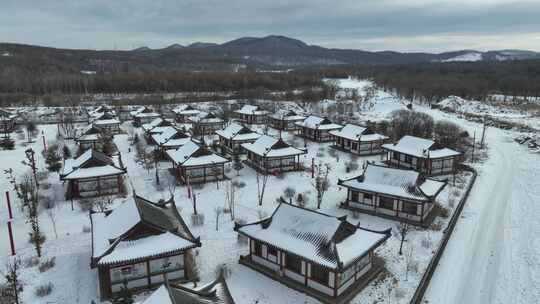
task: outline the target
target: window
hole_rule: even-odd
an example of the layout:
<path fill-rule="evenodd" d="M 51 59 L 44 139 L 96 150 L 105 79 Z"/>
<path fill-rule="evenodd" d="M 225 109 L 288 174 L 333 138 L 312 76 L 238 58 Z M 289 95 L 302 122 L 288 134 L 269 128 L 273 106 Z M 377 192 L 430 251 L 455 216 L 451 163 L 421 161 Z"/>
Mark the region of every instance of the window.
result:
<path fill-rule="evenodd" d="M 352 148 L 350 149 L 355 150 L 359 149 L 358 148 L 358 144 L 356 143 L 352 143 Z"/>
<path fill-rule="evenodd" d="M 394 209 L 394 200 L 390 198 L 381 196 L 379 202 L 379 207 L 382 208 L 392 210 Z"/>
<path fill-rule="evenodd" d="M 409 155 L 405 155 L 405 159 L 404 162 L 408 163 L 412 163 L 412 156 Z"/>
<path fill-rule="evenodd" d="M 316 264 L 311 264 L 311 279 L 322 284 L 327 285 L 328 285 L 329 281 L 329 273 L 327 269 L 320 266 Z"/>
<path fill-rule="evenodd" d="M 267 251 L 269 256 L 270 255 L 277 256 L 277 249 L 275 247 L 271 246 L 267 246 Z"/>
<path fill-rule="evenodd" d="M 359 196 L 358 192 L 354 191 L 351 191 L 351 200 L 357 202 L 359 200 Z"/>
<path fill-rule="evenodd" d="M 340 277 L 340 286 L 344 284 L 343 283 L 347 282 L 349 279 L 353 277 L 356 272 L 356 265 L 354 264 L 341 273 L 340 274 L 339 279 Z"/>
<path fill-rule="evenodd" d="M 402 212 L 407 213 L 413 215 L 417 215 L 417 204 L 412 203 L 408 202 L 402 202 Z"/>
<path fill-rule="evenodd" d="M 286 268 L 294 272 L 301 274 L 302 265 L 302 261 L 298 256 L 288 253 L 286 255 Z"/>
<path fill-rule="evenodd" d="M 257 256 L 261 256 L 262 258 L 262 244 L 260 242 L 254 241 L 254 254 Z"/>
<path fill-rule="evenodd" d="M 394 160 L 398 160 L 398 162 L 400 158 L 400 154 L 396 152 L 392 152 L 392 157 Z"/>
<path fill-rule="evenodd" d="M 367 193 L 363 193 L 364 200 L 372 200 L 373 197 L 372 194 Z"/>

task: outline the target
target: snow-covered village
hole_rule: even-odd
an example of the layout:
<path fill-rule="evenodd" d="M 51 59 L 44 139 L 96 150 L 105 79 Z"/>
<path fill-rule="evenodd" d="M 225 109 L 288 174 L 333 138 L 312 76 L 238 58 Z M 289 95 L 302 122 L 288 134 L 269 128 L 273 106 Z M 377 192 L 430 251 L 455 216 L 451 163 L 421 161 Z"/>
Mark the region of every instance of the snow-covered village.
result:
<path fill-rule="evenodd" d="M 540 97 L 540 2 L 523 0 L 328 1 L 88 1 L 18 1 L 2 5 L 0 35 L 0 304 L 519 304 L 540 303 Z"/>
<path fill-rule="evenodd" d="M 440 304 L 448 299 L 434 288 L 446 288 L 453 259 L 473 259 L 478 254 L 489 254 L 509 212 L 518 213 L 520 221 L 534 215 L 535 166 L 539 151 L 519 145 L 520 131 L 501 129 L 465 119 L 459 112 L 428 108 L 376 88 L 370 81 L 350 78 L 330 80 L 337 87 L 336 98 L 307 104 L 261 100 L 232 100 L 161 106 L 106 106 L 63 108 L 7 108 L 4 117 L 15 121 L 4 125 L 3 141 L 13 146 L 0 151 L 3 165 L 2 187 L 5 192 L 0 239 L 7 272 L 17 275 L 21 303 L 127 303 L 126 296 L 139 303 L 409 303 L 423 283 L 436 258 L 441 259 L 424 297 Z M 52 111 L 59 121 L 55 123 L 39 123 L 39 117 Z M 538 249 L 527 243 L 529 258 L 534 259 Z M 477 223 L 472 220 L 485 211 L 490 215 Z M 439 105 L 456 104 L 456 98 L 451 96 Z M 469 264 L 460 275 L 477 267 Z M 530 235 L 533 231 L 514 232 Z M 518 202 L 529 207 L 511 205 Z"/>

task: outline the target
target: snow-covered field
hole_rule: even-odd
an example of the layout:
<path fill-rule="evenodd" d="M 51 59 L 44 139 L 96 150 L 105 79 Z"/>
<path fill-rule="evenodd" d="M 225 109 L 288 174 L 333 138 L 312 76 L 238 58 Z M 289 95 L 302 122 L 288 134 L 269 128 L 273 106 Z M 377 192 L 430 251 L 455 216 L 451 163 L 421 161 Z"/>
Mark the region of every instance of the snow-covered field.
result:
<path fill-rule="evenodd" d="M 431 303 L 510 303 L 520 298 L 520 303 L 533 303 L 538 296 L 540 267 L 537 257 L 540 247 L 540 222 L 535 216 L 540 198 L 538 172 L 540 164 L 538 157 L 511 141 L 514 132 L 488 129 L 489 160 L 482 166 L 478 165 L 479 177 L 434 279 L 427 296 Z M 76 201 L 72 212 L 70 202 L 63 200 L 62 187 L 56 173 L 51 173 L 46 181 L 52 185 L 48 191 L 57 201 L 55 214 L 58 239 L 55 236 L 50 214 L 43 210 L 40 216 L 43 230 L 47 237 L 44 257 L 56 257 L 56 267 L 40 274 L 36 266 L 24 267 L 21 280 L 25 283 L 24 303 L 88 303 L 92 300 L 98 302 L 97 273 L 89 268 L 90 256 L 89 214 L 80 210 Z M 236 303 L 319 303 L 313 299 L 238 264 L 239 255 L 247 252 L 247 245 L 239 244 L 229 214 L 222 214 L 217 221 L 220 230 L 216 231 L 216 207 L 225 206 L 225 181 L 218 185 L 211 183 L 196 190 L 199 213 L 205 214 L 204 226 L 192 226 L 190 220 L 193 210 L 185 187 L 179 185 L 175 190 L 175 199 L 182 215 L 196 236 L 201 236 L 202 245 L 197 256 L 202 283 L 214 279 L 216 266 L 226 263 L 232 271 L 228 283 Z M 399 239 L 396 233 L 376 253 L 386 260 L 387 275 L 382 279 L 374 281 L 355 297 L 352 303 L 408 303 L 411 296 L 442 235 L 442 229 L 414 230 L 407 236 L 403 256 L 398 255 Z M 252 221 L 271 213 L 277 205 L 275 201 L 287 187 L 293 187 L 297 193 L 305 193 L 309 200 L 308 207 L 315 208 L 315 196 L 309 172 L 287 173 L 283 179 L 271 177 L 262 207 L 257 206 L 255 172 L 246 166 L 238 175 L 232 170 L 226 173 L 232 180 L 244 182 L 245 186 L 237 189 L 237 218 Z M 309 154 L 303 160 L 307 166 L 313 157 L 317 162 L 332 163 L 331 187 L 324 198 L 322 212 L 338 215 L 348 215 L 349 220 L 373 229 L 396 228 L 396 222 L 362 214 L 355 216 L 350 212 L 336 207 L 346 196 L 346 190 L 337 186 L 337 178 L 361 173 L 361 162 L 368 160 L 380 161 L 380 156 L 359 157 L 360 167 L 347 175 L 344 164 L 350 160 L 350 155 L 340 152 L 329 152 L 329 144 L 308 143 Z M 155 186 L 155 175 L 153 170 L 148 171 L 135 162 L 135 152 L 125 134 L 114 137 L 128 169 L 130 186 L 143 196 L 156 199 L 168 197 L 169 164 L 164 162 L 160 165 L 161 187 Z M 393 110 L 405 108 L 404 103 L 385 92 L 377 90 L 373 107 L 360 109 L 356 116 L 362 120 L 378 120 L 384 118 Z M 28 230 L 22 213 L 15 202 L 14 207 L 15 216 L 14 227 L 18 255 L 26 261 L 36 254 L 27 240 Z M 1 169 L 13 168 L 19 174 L 26 170 L 22 162 L 25 148 L 18 139 L 15 151 L 0 151 Z M 452 210 L 463 190 L 467 177 L 459 178 L 455 187 L 451 183 L 440 195 L 440 204 Z M 0 210 L 0 270 L 10 254 L 6 227 L 7 211 L 2 203 Z M 417 106 L 415 110 L 427 112 L 435 118 L 455 121 L 470 132 L 482 130 L 480 125 L 457 118 L 453 115 Z M 51 281 L 54 285 L 52 294 L 44 298 L 37 298 L 34 294 L 35 287 Z M 348 79 L 337 82 L 340 87 L 363 90 L 370 82 Z M 55 125 L 40 125 L 47 139 L 54 139 L 57 131 Z M 313 110 L 322 112 L 336 102 L 327 100 L 315 105 Z M 1 177 L 0 189 L 13 193 L 7 179 Z M 303 146 L 303 140 L 284 134 L 286 140 Z M 30 145 L 37 151 L 43 150 L 39 140 Z M 448 219 L 437 218 L 437 226 L 445 226 Z M 38 158 L 40 168 L 45 168 L 40 154 Z"/>

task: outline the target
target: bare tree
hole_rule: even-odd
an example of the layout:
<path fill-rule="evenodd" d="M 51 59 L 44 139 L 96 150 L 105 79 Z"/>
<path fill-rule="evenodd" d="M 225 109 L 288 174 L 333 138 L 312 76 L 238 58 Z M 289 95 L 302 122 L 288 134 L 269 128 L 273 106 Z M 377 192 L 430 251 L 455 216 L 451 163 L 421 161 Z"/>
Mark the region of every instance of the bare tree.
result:
<path fill-rule="evenodd" d="M 317 194 L 317 209 L 320 209 L 323 199 L 323 198 L 329 187 L 329 183 L 328 176 L 331 169 L 329 164 L 325 164 L 319 163 L 315 168 L 315 178 L 312 184 Z"/>
<path fill-rule="evenodd" d="M 410 231 L 410 226 L 409 224 L 405 222 L 401 222 L 397 228 L 398 231 L 401 238 L 399 253 L 399 255 L 402 255 L 402 252 L 403 244 L 409 231 Z"/>
<path fill-rule="evenodd" d="M 226 194 L 226 202 L 231 214 L 231 219 L 233 222 L 235 218 L 235 214 L 236 196 L 235 197 L 236 188 L 232 181 L 226 184 L 226 190 L 225 188 Z"/>
<path fill-rule="evenodd" d="M 267 183 L 269 178 L 269 174 L 260 174 L 257 170 L 256 175 L 257 188 L 258 200 L 259 206 L 262 206 L 264 196 L 266 188 Z"/>
<path fill-rule="evenodd" d="M 31 176 L 27 175 L 23 176 L 23 181 L 15 186 L 18 198 L 23 202 L 23 206 L 26 210 L 25 216 L 27 221 L 30 225 L 31 230 L 30 235 L 30 241 L 34 246 L 38 257 L 41 257 L 42 245 L 45 241 L 45 237 L 40 230 L 38 208 L 39 207 L 38 200 L 38 189 Z"/>
<path fill-rule="evenodd" d="M 14 300 L 16 304 L 20 304 L 19 296 L 19 292 L 22 292 L 23 290 L 22 282 L 20 280 L 19 275 L 21 263 L 19 258 L 15 258 L 8 261 L 5 272 L 3 274 L 8 286 L 12 291 Z"/>
<path fill-rule="evenodd" d="M 216 206 L 214 210 L 215 211 L 216 219 L 216 225 L 215 227 L 216 231 L 219 231 L 219 219 L 221 215 L 224 211 L 222 207 Z"/>

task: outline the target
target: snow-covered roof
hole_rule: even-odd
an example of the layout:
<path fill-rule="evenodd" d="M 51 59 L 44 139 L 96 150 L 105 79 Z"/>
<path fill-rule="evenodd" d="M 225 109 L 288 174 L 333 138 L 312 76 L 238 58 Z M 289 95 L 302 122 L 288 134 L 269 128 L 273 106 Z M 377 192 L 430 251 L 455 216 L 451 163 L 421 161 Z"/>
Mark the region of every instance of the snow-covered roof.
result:
<path fill-rule="evenodd" d="M 197 114 L 189 117 L 188 119 L 190 122 L 197 123 L 219 123 L 224 121 L 213 113 L 205 112 L 202 111 Z"/>
<path fill-rule="evenodd" d="M 156 132 L 151 134 L 151 137 L 153 141 L 159 145 L 166 142 L 175 136 L 179 134 L 183 134 L 183 133 L 174 127 L 167 126 L 165 127 L 160 127 L 160 132 Z M 185 137 L 190 137 L 186 135 Z"/>
<path fill-rule="evenodd" d="M 280 138 L 276 138 L 269 136 L 265 135 L 261 135 L 255 142 L 251 143 L 246 143 L 242 144 L 242 147 L 247 150 L 258 155 L 266 157 L 280 157 L 298 155 L 307 154 L 306 150 L 297 148 L 290 145 L 286 143 Z"/>
<path fill-rule="evenodd" d="M 294 123 L 297 124 L 295 125 L 312 129 L 325 130 L 333 130 L 340 129 L 344 126 L 341 125 L 332 123 L 328 118 L 326 118 L 320 117 L 312 115 L 308 117 L 303 121 Z"/>
<path fill-rule="evenodd" d="M 368 163 L 362 175 L 346 180 L 340 180 L 339 184 L 345 187 L 357 190 L 383 194 L 419 201 L 426 201 L 436 196 L 445 186 L 447 182 L 438 181 L 433 179 L 423 178 L 416 171 L 405 169 L 392 168 Z"/>
<path fill-rule="evenodd" d="M 230 293 L 226 282 L 221 272 L 220 275 L 212 282 L 197 288 L 190 288 L 180 285 L 165 283 L 160 287 L 148 298 L 141 304 L 233 304 L 235 303 Z"/>
<path fill-rule="evenodd" d="M 97 151 L 93 149 L 89 149 L 75 159 L 69 159 L 65 160 L 63 168 L 60 177 L 61 180 L 65 180 L 89 178 L 116 175 L 120 175 L 126 173 L 126 169 L 122 165 L 121 159 L 119 154 L 110 157 L 101 152 Z"/>
<path fill-rule="evenodd" d="M 258 106 L 254 105 L 245 105 L 240 109 L 235 111 L 235 113 L 249 115 L 266 115 L 270 112 L 264 110 L 260 110 Z"/>
<path fill-rule="evenodd" d="M 199 114 L 201 111 L 196 109 L 190 105 L 186 104 L 184 104 L 176 107 L 172 110 L 175 114 L 184 115 L 188 116 L 195 115 Z"/>
<path fill-rule="evenodd" d="M 346 217 L 339 218 L 285 203 L 281 203 L 270 217 L 261 221 L 244 225 L 238 225 L 234 228 L 240 233 L 286 251 L 297 255 L 323 266 L 333 269 L 342 269 L 363 256 L 386 240 L 390 235 L 390 231 L 378 232 L 367 230 L 347 222 Z"/>
<path fill-rule="evenodd" d="M 391 144 L 385 144 L 381 146 L 387 150 L 394 151 L 413 156 L 421 158 L 441 158 L 452 157 L 461 155 L 461 152 L 456 151 L 448 148 L 436 149 L 432 149 L 435 143 L 433 140 L 416 137 L 414 136 L 406 135 L 400 139 L 397 143 Z"/>
<path fill-rule="evenodd" d="M 340 130 L 334 130 L 330 131 L 330 134 L 339 137 L 345 138 L 351 140 L 359 140 L 362 142 L 366 142 L 384 140 L 388 139 L 388 137 L 383 135 L 374 133 L 368 128 L 352 124 L 347 124 Z"/>
<path fill-rule="evenodd" d="M 178 212 L 172 199 L 166 202 L 152 202 L 138 196 L 133 196 L 110 212 L 91 213 L 92 233 L 92 256 L 94 265 L 112 264 L 127 261 L 132 261 L 184 250 L 198 246 L 199 242 L 191 233 Z M 133 229 L 137 227 L 141 227 L 141 225 L 151 227 L 150 231 L 158 231 L 154 234 L 148 235 L 146 229 Z M 134 231 L 142 231 L 142 235 L 133 235 Z"/>
<path fill-rule="evenodd" d="M 176 164 L 182 166 L 196 166 L 216 164 L 225 163 L 230 161 L 225 158 L 210 151 L 205 145 L 199 144 L 191 140 L 180 147 L 176 149 L 166 151 L 167 156 Z"/>
<path fill-rule="evenodd" d="M 163 126 L 172 126 L 173 124 L 173 122 L 169 120 L 158 117 L 151 121 L 151 122 L 143 124 L 142 127 L 143 131 L 145 132 L 149 132 L 156 128 Z"/>
<path fill-rule="evenodd" d="M 254 140 L 258 139 L 261 135 L 253 131 L 247 127 L 237 123 L 232 123 L 228 125 L 228 126 L 221 130 L 217 130 L 215 133 L 220 136 L 227 139 L 235 140 L 239 141 Z"/>
<path fill-rule="evenodd" d="M 80 130 L 79 134 L 80 134 L 76 139 L 76 141 L 95 141 L 99 140 L 100 132 L 100 130 L 95 127 L 95 126 L 91 124 L 87 126 Z"/>
<path fill-rule="evenodd" d="M 92 122 L 95 126 L 108 125 L 119 124 L 121 123 L 118 119 L 112 118 L 114 119 L 98 119 Z"/>
<path fill-rule="evenodd" d="M 305 116 L 297 114 L 295 111 L 291 110 L 284 110 L 282 109 L 271 115 L 270 116 L 271 118 L 279 120 L 292 121 L 299 121 L 304 120 L 307 118 Z"/>

